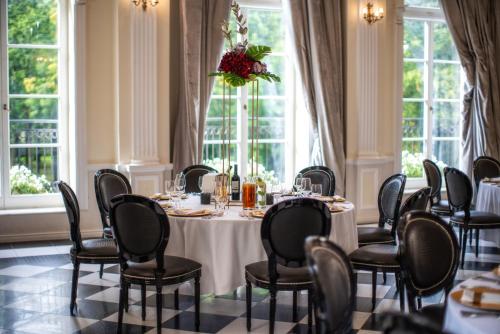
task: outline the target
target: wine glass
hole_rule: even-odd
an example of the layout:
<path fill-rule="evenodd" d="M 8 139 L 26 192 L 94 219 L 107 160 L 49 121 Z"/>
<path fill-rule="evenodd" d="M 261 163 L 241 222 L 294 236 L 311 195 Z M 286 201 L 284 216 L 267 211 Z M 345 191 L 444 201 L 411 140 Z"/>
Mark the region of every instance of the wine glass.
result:
<path fill-rule="evenodd" d="M 300 174 L 295 180 L 295 186 L 294 184 L 295 191 L 299 194 L 303 193 L 302 192 L 302 177 Z"/>
<path fill-rule="evenodd" d="M 302 178 L 301 181 L 301 189 L 303 194 L 306 195 L 310 195 L 312 190 L 311 187 L 312 183 L 310 178 Z"/>
<path fill-rule="evenodd" d="M 322 196 L 322 185 L 320 184 L 312 184 L 311 187 L 311 192 L 313 197 L 318 197 Z"/>
<path fill-rule="evenodd" d="M 165 188 L 165 192 L 167 195 L 171 195 L 174 190 L 174 182 L 171 180 L 167 180 L 164 182 Z"/>
<path fill-rule="evenodd" d="M 175 195 L 174 199 L 175 201 L 176 207 L 180 208 L 180 202 L 181 196 L 184 192 L 185 186 L 186 186 L 186 182 L 184 174 L 180 173 L 178 174 L 177 174 L 174 180 L 174 187 Z"/>
<path fill-rule="evenodd" d="M 203 191 L 203 175 L 201 176 L 199 176 L 198 181 L 198 186 L 201 194 Z"/>

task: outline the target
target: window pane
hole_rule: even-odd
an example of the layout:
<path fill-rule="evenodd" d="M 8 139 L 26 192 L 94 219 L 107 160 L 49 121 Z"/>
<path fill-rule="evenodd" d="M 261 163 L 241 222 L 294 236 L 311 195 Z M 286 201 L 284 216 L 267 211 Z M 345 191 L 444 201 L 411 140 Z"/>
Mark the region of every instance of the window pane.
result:
<path fill-rule="evenodd" d="M 423 63 L 419 62 L 412 62 L 404 61 L 403 88 L 403 98 L 424 98 L 424 84 Z"/>
<path fill-rule="evenodd" d="M 433 140 L 433 160 L 438 160 L 438 165 L 443 163 L 449 166 L 453 166 L 458 167 L 459 165 L 459 140 Z"/>
<path fill-rule="evenodd" d="M 268 71 L 273 73 L 277 75 L 281 78 L 281 83 L 269 82 L 264 80 L 260 80 L 259 89 L 260 95 L 268 95 L 272 96 L 281 95 L 281 96 L 285 94 L 285 83 L 291 78 L 288 78 L 289 73 L 285 73 L 285 58 L 281 56 L 268 56 L 265 61 L 267 65 Z M 249 96 L 251 93 L 251 88 L 249 88 Z"/>
<path fill-rule="evenodd" d="M 424 21 L 405 19 L 404 22 L 404 42 L 403 49 L 405 58 L 413 58 L 424 59 Z"/>
<path fill-rule="evenodd" d="M 57 63 L 57 50 L 43 49 L 32 49 L 12 48 L 8 50 L 9 72 L 9 94 L 56 94 L 58 90 L 57 85 L 58 82 L 57 77 L 58 68 Z"/>
<path fill-rule="evenodd" d="M 285 177 L 285 143 L 259 143 L 258 148 L 256 146 L 256 158 L 258 156 L 258 162 L 259 166 L 258 170 L 259 176 L 263 176 L 267 183 L 277 180 L 283 182 Z M 251 161 L 251 144 L 248 145 L 249 159 L 249 165 L 247 169 L 247 174 L 251 173 L 250 165 Z M 255 169 L 253 174 L 256 174 Z"/>
<path fill-rule="evenodd" d="M 412 7 L 416 7 L 435 8 L 440 8 L 439 0 L 405 0 L 405 5 Z"/>
<path fill-rule="evenodd" d="M 284 26 L 282 20 L 282 13 L 278 11 L 264 10 L 249 10 L 248 17 L 248 39 L 251 44 L 256 45 L 263 45 L 271 47 L 273 52 L 284 52 L 284 35 L 285 37 Z"/>
<path fill-rule="evenodd" d="M 424 102 L 409 102 L 405 101 L 403 104 L 403 138 L 410 138 L 423 137 L 424 131 Z"/>
<path fill-rule="evenodd" d="M 267 99 L 265 100 L 260 100 L 260 109 L 258 134 L 260 139 L 285 139 L 285 122 L 284 113 L 285 115 L 284 107 L 285 101 L 281 100 L 271 99 Z M 249 135 L 251 135 L 251 114 L 249 120 Z"/>
<path fill-rule="evenodd" d="M 434 25 L 434 59 L 439 60 L 453 60 L 457 61 L 459 60 L 457 51 L 448 28 L 446 23 L 435 22 Z"/>
<path fill-rule="evenodd" d="M 433 137 L 460 137 L 460 102 L 439 102 L 435 104 L 432 114 L 433 118 Z"/>
<path fill-rule="evenodd" d="M 204 136 L 205 140 L 222 140 L 223 119 L 222 114 L 222 99 L 211 98 L 210 106 L 206 120 L 205 132 Z M 237 135 L 237 105 L 239 104 L 239 100 L 235 99 L 231 99 L 231 139 L 236 141 Z M 229 121 L 227 117 L 228 113 L 226 109 L 226 132 L 229 131 Z M 227 103 L 226 108 L 230 105 L 226 102 Z"/>
<path fill-rule="evenodd" d="M 57 0 L 8 0 L 8 39 L 10 44 L 57 44 Z"/>
<path fill-rule="evenodd" d="M 10 159 L 11 163 L 10 174 L 10 187 L 12 195 L 35 194 L 40 194 L 53 192 L 51 185 L 52 182 L 58 179 L 58 149 L 53 147 L 45 148 L 40 148 L 12 148 L 10 151 Z"/>
<path fill-rule="evenodd" d="M 449 64 L 435 63 L 433 67 L 434 67 L 433 72 L 434 98 L 451 99 L 460 99 L 460 65 L 456 64 Z"/>
<path fill-rule="evenodd" d="M 422 161 L 424 160 L 423 149 L 423 141 L 403 141 L 402 146 L 402 172 L 410 178 L 419 178 L 423 177 L 423 168 Z"/>
<path fill-rule="evenodd" d="M 222 153 L 222 144 L 214 144 L 204 143 L 203 150 L 203 164 L 210 166 L 214 168 L 221 173 L 222 169 L 222 159 L 221 161 Z M 237 164 L 237 155 L 238 145 L 235 143 L 230 144 L 231 164 L 233 167 L 236 162 Z M 224 169 L 227 170 L 228 157 L 226 155 L 224 165 Z M 241 173 L 241 169 L 239 169 L 239 173 Z"/>

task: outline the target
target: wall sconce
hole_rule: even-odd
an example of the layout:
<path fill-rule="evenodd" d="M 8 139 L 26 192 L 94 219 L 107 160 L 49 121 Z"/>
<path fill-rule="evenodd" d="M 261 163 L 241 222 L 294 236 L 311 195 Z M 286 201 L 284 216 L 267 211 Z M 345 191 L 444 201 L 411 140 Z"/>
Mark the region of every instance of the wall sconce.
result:
<path fill-rule="evenodd" d="M 382 7 L 373 8 L 373 3 L 369 2 L 368 2 L 365 8 L 363 8 L 363 17 L 368 23 L 369 24 L 375 23 L 376 21 L 381 20 L 384 16 L 384 11 Z"/>
<path fill-rule="evenodd" d="M 132 3 L 137 6 L 142 5 L 143 10 L 146 10 L 148 5 L 148 2 L 151 7 L 155 7 L 159 2 L 159 0 L 132 0 Z"/>

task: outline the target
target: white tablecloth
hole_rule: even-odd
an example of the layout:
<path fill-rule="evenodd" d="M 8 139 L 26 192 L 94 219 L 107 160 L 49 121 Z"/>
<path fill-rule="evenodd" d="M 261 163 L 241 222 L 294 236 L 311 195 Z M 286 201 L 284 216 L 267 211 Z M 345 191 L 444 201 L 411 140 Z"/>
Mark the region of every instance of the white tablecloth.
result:
<path fill-rule="evenodd" d="M 492 184 L 488 183 L 480 182 L 476 202 L 476 210 L 481 211 L 492 212 L 500 215 L 500 185 Z M 495 242 L 500 248 L 500 229 L 493 229 L 489 230 L 480 230 L 480 239 Z"/>
<path fill-rule="evenodd" d="M 259 261 L 268 260 L 263 248 L 260 235 L 261 219 L 241 217 L 239 213 L 243 208 L 235 206 L 227 210 L 224 216 L 208 218 L 204 217 L 197 218 L 169 217 L 171 232 L 166 254 L 189 258 L 202 264 L 201 292 L 219 295 L 227 293 L 245 284 L 244 269 L 245 265 Z M 345 204 L 350 208 L 342 212 L 332 214 L 332 227 L 330 239 L 338 244 L 348 253 L 358 248 L 357 229 L 354 214 L 354 206 L 350 204 Z M 194 196 L 182 202 L 183 207 L 190 208 L 201 208 L 199 196 Z"/>
<path fill-rule="evenodd" d="M 481 317 L 479 316 L 474 318 L 468 317 L 464 317 L 461 313 L 461 311 L 475 312 L 484 312 L 473 308 L 464 306 L 455 301 L 448 296 L 447 302 L 447 306 L 445 314 L 444 331 L 455 334 L 500 334 L 500 321 L 495 317 Z M 452 290 L 451 293 L 463 287 L 482 286 L 486 286 L 494 288 L 499 288 L 495 283 L 472 278 L 463 282 Z M 491 273 L 484 274 L 484 276 L 494 278 L 495 276 Z"/>

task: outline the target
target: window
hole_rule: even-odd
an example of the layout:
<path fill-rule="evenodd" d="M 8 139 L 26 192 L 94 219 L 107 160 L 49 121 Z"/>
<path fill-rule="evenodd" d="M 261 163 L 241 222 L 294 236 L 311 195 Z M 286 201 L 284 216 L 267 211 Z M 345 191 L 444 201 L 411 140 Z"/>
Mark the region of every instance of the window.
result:
<path fill-rule="evenodd" d="M 60 202 L 59 195 L 53 194 L 52 181 L 68 177 L 68 158 L 67 113 L 68 109 L 67 88 L 67 50 L 65 12 L 66 0 L 0 0 L 0 47 L 1 55 L 0 80 L 2 115 L 0 122 L 2 127 L 1 146 L 2 151 L 0 207 L 28 207 L 53 205 Z"/>
<path fill-rule="evenodd" d="M 282 82 L 277 84 L 261 81 L 259 101 L 260 106 L 258 135 L 259 143 L 257 152 L 259 167 L 259 174 L 265 177 L 268 181 L 283 182 L 292 180 L 295 172 L 308 164 L 309 121 L 304 108 L 298 107 L 303 104 L 296 96 L 296 81 L 289 50 L 283 16 L 279 2 L 273 7 L 268 6 L 276 1 L 269 1 L 265 8 L 259 7 L 252 1 L 239 1 L 243 14 L 247 17 L 248 39 L 251 44 L 264 45 L 270 46 L 274 52 L 264 60 L 271 71 L 281 77 Z M 238 164 L 239 168 L 238 173 L 243 176 L 250 174 L 251 136 L 251 88 L 245 86 L 237 89 L 231 88 L 231 116 L 232 120 L 231 129 L 231 165 Z M 221 82 L 216 79 L 206 122 L 203 157 L 204 163 L 221 170 L 221 164 L 222 98 L 223 90 Z M 299 130 L 300 142 L 296 141 L 295 132 Z M 236 28 L 235 22 L 231 22 L 233 32 Z"/>
<path fill-rule="evenodd" d="M 437 0 L 413 0 L 406 1 L 407 5 L 404 16 L 404 38 L 403 53 L 404 57 L 403 74 L 402 158 L 402 170 L 416 186 L 424 180 L 424 174 L 422 160 L 427 158 L 436 161 L 441 168 L 447 165 L 458 167 L 460 154 L 460 120 L 461 98 L 463 94 L 464 77 L 460 64 L 458 55 Z"/>

